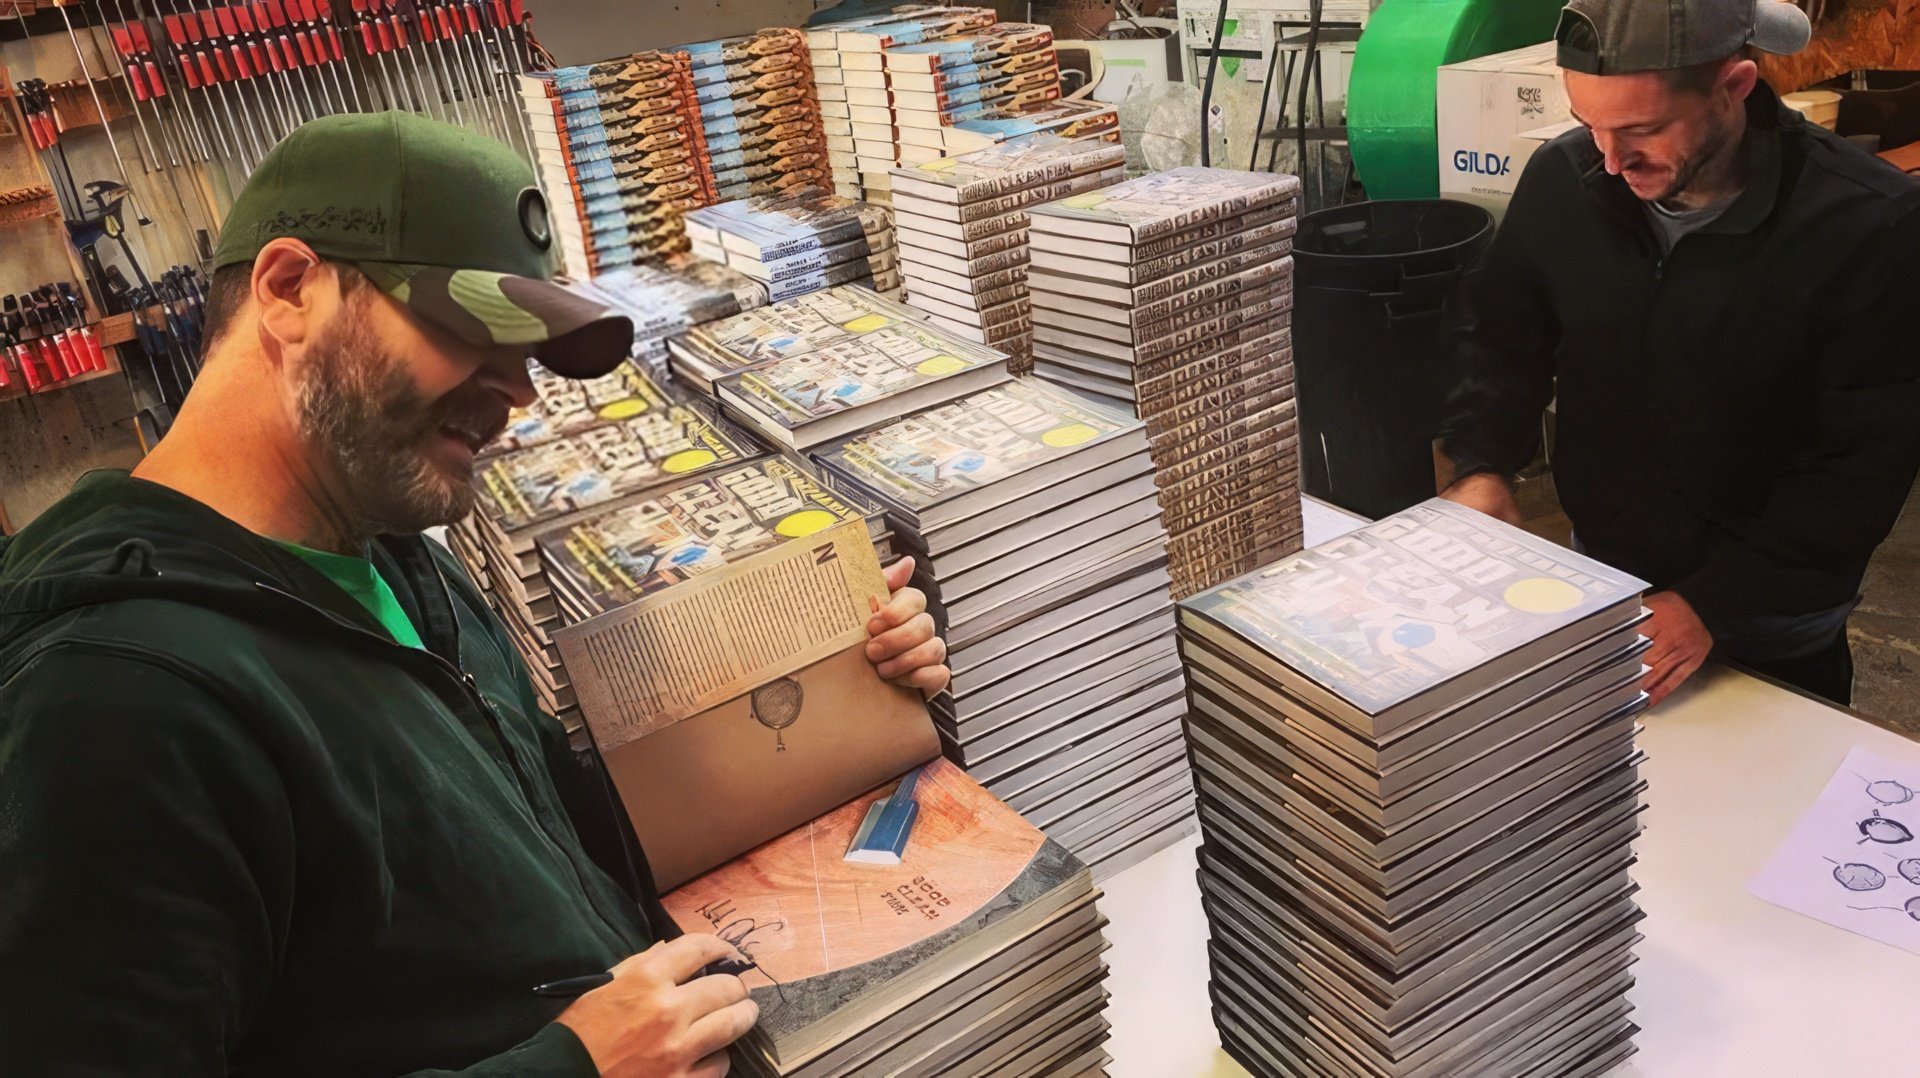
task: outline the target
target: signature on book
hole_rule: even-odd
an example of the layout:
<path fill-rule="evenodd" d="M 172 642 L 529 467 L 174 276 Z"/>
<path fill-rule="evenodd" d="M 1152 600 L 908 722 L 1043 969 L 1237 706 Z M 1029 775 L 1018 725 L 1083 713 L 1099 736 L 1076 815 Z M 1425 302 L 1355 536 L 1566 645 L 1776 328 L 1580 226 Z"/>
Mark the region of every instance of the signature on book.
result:
<path fill-rule="evenodd" d="M 713 929 L 714 934 L 737 950 L 751 962 L 755 960 L 754 949 L 760 942 L 764 942 L 764 934 L 783 932 L 787 926 L 785 920 L 771 920 L 764 923 L 754 918 L 737 916 L 737 908 L 729 897 L 701 906 L 698 911 Z"/>

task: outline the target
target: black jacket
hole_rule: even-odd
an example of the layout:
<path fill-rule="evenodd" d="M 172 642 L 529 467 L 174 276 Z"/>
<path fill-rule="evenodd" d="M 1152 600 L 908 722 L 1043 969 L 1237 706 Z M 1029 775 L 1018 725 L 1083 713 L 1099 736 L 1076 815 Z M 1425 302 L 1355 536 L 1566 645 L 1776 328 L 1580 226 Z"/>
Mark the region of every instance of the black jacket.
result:
<path fill-rule="evenodd" d="M 449 553 L 421 537 L 383 538 L 372 558 L 425 640 L 425 651 L 395 644 L 363 606 L 296 556 L 176 492 L 120 473 L 94 472 L 17 536 L 0 543 L 0 1074 L 385 1075 L 413 1072 L 555 1077 L 598 1073 L 577 1037 L 551 1020 L 568 1002 L 532 996 L 534 983 L 600 971 L 674 932 L 596 768 L 584 767 L 538 700 L 507 634 Z"/>
<path fill-rule="evenodd" d="M 1553 467 L 1562 504 L 1590 554 L 1689 600 L 1729 656 L 1756 662 L 1808 653 L 1831 643 L 1854 603 L 1869 556 L 1891 529 L 1920 469 L 1920 184 L 1785 108 L 1763 84 L 1749 100 L 1746 190 L 1717 222 L 1680 240 L 1666 258 L 1644 207 L 1620 178 L 1608 175 L 1588 133 L 1579 129 L 1547 143 L 1528 164 L 1498 236 L 1464 286 L 1453 356 L 1463 367 L 1440 434 L 1461 475 L 1484 469 L 1512 475 L 1532 459 L 1544 406 L 1558 396 Z"/>

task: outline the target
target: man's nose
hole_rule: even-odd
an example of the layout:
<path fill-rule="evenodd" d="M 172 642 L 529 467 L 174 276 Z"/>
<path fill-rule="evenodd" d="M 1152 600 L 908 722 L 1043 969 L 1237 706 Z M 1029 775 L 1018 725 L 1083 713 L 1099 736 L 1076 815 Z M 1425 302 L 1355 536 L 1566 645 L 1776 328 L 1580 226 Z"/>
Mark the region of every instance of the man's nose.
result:
<path fill-rule="evenodd" d="M 505 397 L 513 408 L 524 408 L 531 406 L 538 398 L 530 376 L 527 357 L 515 356 L 488 363 L 483 376 L 485 383 Z"/>
<path fill-rule="evenodd" d="M 1618 141 L 1611 136 L 1595 131 L 1592 135 L 1596 147 L 1603 155 L 1606 170 L 1609 175 L 1619 176 L 1623 170 L 1624 156 L 1620 151 Z"/>

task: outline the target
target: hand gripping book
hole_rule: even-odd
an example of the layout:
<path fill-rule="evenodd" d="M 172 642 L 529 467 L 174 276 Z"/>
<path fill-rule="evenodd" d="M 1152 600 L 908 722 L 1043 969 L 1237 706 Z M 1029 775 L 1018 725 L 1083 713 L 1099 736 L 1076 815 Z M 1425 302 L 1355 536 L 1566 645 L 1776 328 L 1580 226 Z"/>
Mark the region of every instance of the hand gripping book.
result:
<path fill-rule="evenodd" d="M 724 376 L 715 382 L 716 396 L 732 413 L 779 444 L 800 451 L 887 419 L 951 400 L 1007 379 L 1007 355 L 942 333 L 923 322 L 890 324 L 828 345 Z"/>
<path fill-rule="evenodd" d="M 1221 642 L 1323 715 L 1367 738 L 1386 739 L 1402 726 L 1487 689 L 1534 662 L 1638 617 L 1644 582 L 1462 506 L 1435 498 L 1337 539 L 1182 601 L 1180 624 L 1210 643 Z"/>
<path fill-rule="evenodd" d="M 1048 926 L 1089 905 L 1096 892 L 1082 863 L 944 758 L 922 768 L 914 792 L 920 810 L 900 865 L 850 863 L 842 858 L 872 805 L 892 794 L 891 782 L 669 893 L 662 901 L 683 931 L 716 933 L 741 950 L 755 967 L 743 976 L 761 1011 L 756 1031 L 734 1049 L 745 1074 L 789 1074 L 819 1059 L 822 1073 L 880 1073 L 827 1055 L 859 1033 L 905 1013 L 924 1023 L 953 1008 L 942 989 L 1021 941 L 1046 939 Z M 1097 1001 L 1098 948 L 1063 985 L 1091 977 Z M 983 1073 L 929 1063 L 906 1073 Z M 987 1000 L 1019 1009 L 1019 999 Z"/>
<path fill-rule="evenodd" d="M 1151 174 L 1095 192 L 1074 196 L 1033 210 L 1033 230 L 1118 243 L 1140 244 L 1213 220 L 1244 213 L 1267 204 L 1294 198 L 1299 193 L 1299 180 L 1291 176 L 1191 166 Z"/>
<path fill-rule="evenodd" d="M 887 507 L 916 533 L 932 532 L 1140 451 L 1146 446 L 1145 426 L 1136 419 L 1036 380 L 1014 379 L 955 401 L 818 448 L 813 457 L 822 467 Z"/>

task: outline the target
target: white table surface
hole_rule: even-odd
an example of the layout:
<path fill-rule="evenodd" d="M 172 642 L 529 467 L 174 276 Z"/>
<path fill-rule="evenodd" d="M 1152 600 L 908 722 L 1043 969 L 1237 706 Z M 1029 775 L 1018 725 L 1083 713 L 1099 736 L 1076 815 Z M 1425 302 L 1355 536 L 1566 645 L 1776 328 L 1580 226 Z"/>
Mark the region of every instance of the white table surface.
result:
<path fill-rule="evenodd" d="M 1614 1073 L 1615 1078 L 1821 1078 L 1840 1075 L 1920 1075 L 1913 1022 L 1920 1005 L 1920 957 L 1754 899 L 1744 888 L 1818 794 L 1851 747 L 1860 746 L 1892 760 L 1920 762 L 1920 744 L 1871 725 L 1844 712 L 1733 670 L 1709 668 L 1643 719 L 1647 810 L 1634 873 L 1646 915 L 1632 998 L 1640 1052 Z M 1108 880 L 1100 907 L 1108 918 L 1112 1076 L 1116 1078 L 1202 1078 L 1246 1073 L 1219 1049 L 1207 995 L 1206 927 L 1195 877 L 1195 836 Z M 1315 546 L 1358 524 L 1358 520 L 1309 499 L 1305 502 L 1307 542 Z"/>

